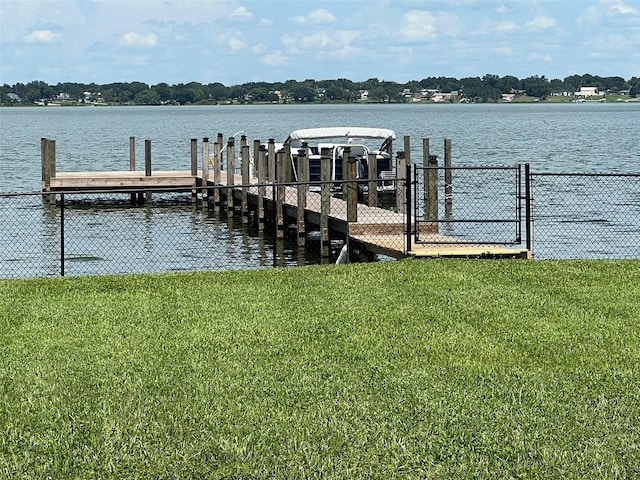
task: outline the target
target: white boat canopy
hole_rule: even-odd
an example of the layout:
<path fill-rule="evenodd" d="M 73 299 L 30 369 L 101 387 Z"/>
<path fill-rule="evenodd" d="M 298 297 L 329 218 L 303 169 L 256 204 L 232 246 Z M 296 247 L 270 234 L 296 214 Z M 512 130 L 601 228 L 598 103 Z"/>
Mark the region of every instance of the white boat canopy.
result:
<path fill-rule="evenodd" d="M 295 130 L 289 136 L 287 142 L 294 140 L 322 139 L 333 138 L 375 138 L 386 139 L 390 138 L 395 141 L 396 135 L 394 131 L 389 129 L 361 127 L 327 127 L 325 128 L 314 128 Z"/>

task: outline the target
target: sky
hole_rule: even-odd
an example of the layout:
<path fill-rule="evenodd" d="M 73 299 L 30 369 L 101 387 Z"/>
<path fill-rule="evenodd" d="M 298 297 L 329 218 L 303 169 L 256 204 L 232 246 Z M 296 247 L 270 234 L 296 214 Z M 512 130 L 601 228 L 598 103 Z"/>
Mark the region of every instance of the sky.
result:
<path fill-rule="evenodd" d="M 629 78 L 640 75 L 640 0 L 218 0 L 0 0 L 0 85 L 40 80 L 52 85 L 59 82 L 98 83 L 141 81 L 153 85 L 163 82 L 174 84 L 196 81 L 205 84 L 219 82 L 227 86 L 260 81 L 275 82 L 347 78 L 356 82 L 374 78 L 402 83 L 434 76 L 461 78 L 490 74 L 523 78 L 534 75 L 563 79 L 576 73 Z"/>

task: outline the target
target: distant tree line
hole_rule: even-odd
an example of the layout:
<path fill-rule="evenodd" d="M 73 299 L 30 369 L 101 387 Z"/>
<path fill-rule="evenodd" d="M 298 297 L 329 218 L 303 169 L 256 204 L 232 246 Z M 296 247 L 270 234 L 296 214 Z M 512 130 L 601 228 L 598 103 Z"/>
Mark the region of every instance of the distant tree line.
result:
<path fill-rule="evenodd" d="M 0 87 L 0 101 L 3 105 L 17 103 L 51 102 L 123 104 L 149 105 L 172 104 L 270 103 L 332 103 L 345 103 L 363 101 L 373 102 L 398 103 L 409 101 L 412 96 L 420 92 L 456 93 L 457 97 L 478 102 L 496 102 L 503 94 L 515 92 L 543 99 L 554 93 L 572 93 L 584 86 L 598 87 L 601 92 L 616 93 L 629 90 L 630 96 L 636 96 L 640 87 L 640 78 L 634 77 L 627 80 L 619 76 L 603 77 L 587 74 L 569 76 L 563 79 L 548 79 L 543 76 L 532 76 L 522 79 L 512 76 L 487 74 L 481 77 L 467 77 L 459 79 L 451 77 L 428 77 L 418 81 L 411 81 L 404 84 L 372 78 L 360 83 L 342 78 L 331 80 L 288 80 L 284 82 L 250 82 L 239 85 L 226 86 L 221 83 L 202 84 L 198 82 L 149 85 L 143 82 L 121 82 L 105 84 L 61 83 L 50 85 L 42 81 L 34 81 L 27 83 L 5 84 Z"/>

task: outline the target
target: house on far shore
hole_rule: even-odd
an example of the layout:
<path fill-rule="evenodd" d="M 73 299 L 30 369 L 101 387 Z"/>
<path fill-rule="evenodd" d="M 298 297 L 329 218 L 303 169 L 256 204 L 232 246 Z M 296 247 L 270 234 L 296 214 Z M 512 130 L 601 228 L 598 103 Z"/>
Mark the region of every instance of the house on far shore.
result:
<path fill-rule="evenodd" d="M 21 100 L 20 96 L 14 93 L 8 93 L 7 96 L 11 101 L 16 102 L 21 102 Z"/>
<path fill-rule="evenodd" d="M 600 94 L 598 90 L 598 87 L 592 86 L 584 86 L 579 88 L 579 90 L 575 92 L 575 96 L 586 97 L 595 96 L 599 96 Z"/>

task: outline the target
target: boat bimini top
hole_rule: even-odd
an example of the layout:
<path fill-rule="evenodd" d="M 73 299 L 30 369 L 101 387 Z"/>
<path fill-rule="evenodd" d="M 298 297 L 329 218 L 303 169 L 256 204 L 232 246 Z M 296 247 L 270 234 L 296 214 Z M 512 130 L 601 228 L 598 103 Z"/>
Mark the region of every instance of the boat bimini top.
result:
<path fill-rule="evenodd" d="M 323 128 L 314 128 L 295 130 L 289 136 L 288 140 L 305 140 L 309 139 L 344 138 L 376 138 L 385 139 L 391 137 L 392 141 L 396 139 L 395 131 L 389 129 L 361 127 L 327 127 Z"/>
<path fill-rule="evenodd" d="M 334 138 L 339 138 L 350 139 L 357 138 L 361 139 L 366 138 L 370 139 L 395 140 L 396 136 L 394 130 L 379 128 L 357 127 L 326 127 L 324 128 L 313 128 L 296 130 L 291 133 L 285 142 L 293 145 L 291 146 L 299 146 L 303 141 Z"/>

